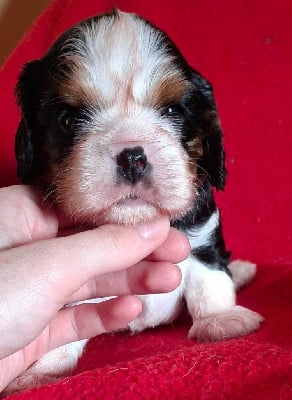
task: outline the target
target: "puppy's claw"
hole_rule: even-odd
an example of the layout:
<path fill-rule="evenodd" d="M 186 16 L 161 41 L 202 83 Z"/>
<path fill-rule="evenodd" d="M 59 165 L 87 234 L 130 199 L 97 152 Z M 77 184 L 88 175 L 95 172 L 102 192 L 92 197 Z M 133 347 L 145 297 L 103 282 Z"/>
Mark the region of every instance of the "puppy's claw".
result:
<path fill-rule="evenodd" d="M 188 337 L 193 338 L 200 342 L 205 341 L 215 341 L 224 340 L 246 335 L 258 329 L 261 322 L 265 320 L 261 315 L 246 308 L 239 306 L 235 306 L 221 313 L 208 316 L 201 318 L 195 320 L 192 327 L 189 332 Z"/>

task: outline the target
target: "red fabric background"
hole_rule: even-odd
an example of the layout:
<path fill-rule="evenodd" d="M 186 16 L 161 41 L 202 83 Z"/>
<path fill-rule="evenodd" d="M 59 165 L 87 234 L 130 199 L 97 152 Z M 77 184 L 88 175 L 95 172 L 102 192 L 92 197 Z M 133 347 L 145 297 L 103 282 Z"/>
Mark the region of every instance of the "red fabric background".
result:
<path fill-rule="evenodd" d="M 292 149 L 291 84 L 292 5 L 290 0 L 229 1 L 225 0 L 167 0 L 138 2 L 134 0 L 58 0 L 53 2 L 34 25 L 0 71 L 0 117 L 1 125 L 0 156 L 0 186 L 16 183 L 13 143 L 19 116 L 13 95 L 16 78 L 24 62 L 41 56 L 64 29 L 84 18 L 110 9 L 115 6 L 125 11 L 133 11 L 149 19 L 169 34 L 192 65 L 201 72 L 213 83 L 224 130 L 229 175 L 225 192 L 217 196 L 222 211 L 227 243 L 234 256 L 252 260 L 259 264 L 259 272 L 255 282 L 239 294 L 239 302 L 263 314 L 267 320 L 261 330 L 245 338 L 214 344 L 199 344 L 185 339 L 190 322 L 185 315 L 174 326 L 162 327 L 134 336 L 123 334 L 101 336 L 91 341 L 77 368 L 75 375 L 59 383 L 21 394 L 18 399 L 162 399 L 166 398 L 189 399 L 292 399 L 291 308 L 292 262 L 291 208 L 292 200 L 291 153 Z"/>

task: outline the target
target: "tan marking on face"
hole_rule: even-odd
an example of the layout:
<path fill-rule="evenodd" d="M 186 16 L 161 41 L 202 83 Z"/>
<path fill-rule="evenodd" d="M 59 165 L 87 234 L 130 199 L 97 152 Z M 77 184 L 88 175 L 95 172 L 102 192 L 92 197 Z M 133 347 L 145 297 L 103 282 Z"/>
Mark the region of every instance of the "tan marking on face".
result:
<path fill-rule="evenodd" d="M 191 156 L 192 159 L 198 159 L 202 157 L 203 155 L 203 151 L 202 142 L 200 138 L 196 137 L 191 140 L 187 142 L 186 141 L 187 148 L 188 146 L 188 151 Z"/>
<path fill-rule="evenodd" d="M 78 79 L 79 73 L 85 74 L 84 67 L 84 63 L 80 56 L 77 55 L 73 56 L 73 55 L 67 58 L 67 68 L 69 68 L 70 72 L 65 74 L 59 79 L 58 86 L 58 93 L 60 97 L 64 99 L 65 102 L 72 106 L 77 107 L 82 105 L 89 106 L 102 104 L 103 100 L 101 95 L 99 91 L 88 82 L 87 85 L 84 80 Z"/>
<path fill-rule="evenodd" d="M 203 155 L 203 151 L 201 138 L 196 137 L 191 140 L 187 142 L 186 143 L 188 151 L 189 156 L 190 154 L 189 161 L 189 169 L 193 176 L 196 176 L 198 168 L 197 162 Z"/>
<path fill-rule="evenodd" d="M 175 72 L 175 70 L 171 75 L 157 84 L 148 94 L 145 100 L 145 105 L 152 107 L 157 108 L 172 104 L 176 104 L 180 101 L 187 90 L 190 84 L 189 82 L 183 79 L 179 71 Z"/>

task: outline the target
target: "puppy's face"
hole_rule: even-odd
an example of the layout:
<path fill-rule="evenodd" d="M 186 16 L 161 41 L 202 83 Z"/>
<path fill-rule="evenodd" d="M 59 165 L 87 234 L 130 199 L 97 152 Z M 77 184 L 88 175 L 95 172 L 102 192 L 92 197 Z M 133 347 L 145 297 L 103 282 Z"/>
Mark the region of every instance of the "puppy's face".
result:
<path fill-rule="evenodd" d="M 214 186 L 222 190 L 225 179 L 224 156 L 221 133 L 211 87 L 200 75 L 190 68 L 168 36 L 138 16 L 117 12 L 84 21 L 61 36 L 43 59 L 27 64 L 20 77 L 17 89 L 17 95 L 22 111 L 22 119 L 16 136 L 16 154 L 18 162 L 18 175 L 23 182 L 41 184 L 64 211 L 78 222 L 97 225 L 107 222 L 129 224 L 137 223 L 165 215 L 172 219 L 180 218 L 193 208 L 198 187 L 205 178 Z"/>

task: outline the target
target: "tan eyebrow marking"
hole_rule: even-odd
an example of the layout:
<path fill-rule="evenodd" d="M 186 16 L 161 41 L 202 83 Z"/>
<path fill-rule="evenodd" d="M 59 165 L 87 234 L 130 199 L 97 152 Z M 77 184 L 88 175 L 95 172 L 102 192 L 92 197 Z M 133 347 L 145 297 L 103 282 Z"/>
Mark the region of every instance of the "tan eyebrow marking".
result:
<path fill-rule="evenodd" d="M 181 74 L 177 73 L 168 77 L 155 85 L 149 92 L 145 100 L 145 104 L 152 107 L 159 108 L 171 104 L 179 102 L 187 90 L 189 86 L 189 82 L 182 78 Z"/>
<path fill-rule="evenodd" d="M 82 60 L 79 56 L 71 56 L 69 60 L 67 60 L 67 69 L 69 65 L 69 70 L 63 75 L 61 75 L 57 82 L 58 92 L 61 97 L 69 104 L 73 106 L 78 106 L 81 104 L 90 106 L 102 103 L 102 98 L 97 88 L 92 85 L 90 81 L 90 75 L 86 69 Z"/>

